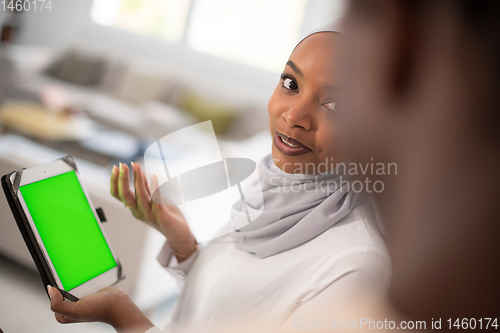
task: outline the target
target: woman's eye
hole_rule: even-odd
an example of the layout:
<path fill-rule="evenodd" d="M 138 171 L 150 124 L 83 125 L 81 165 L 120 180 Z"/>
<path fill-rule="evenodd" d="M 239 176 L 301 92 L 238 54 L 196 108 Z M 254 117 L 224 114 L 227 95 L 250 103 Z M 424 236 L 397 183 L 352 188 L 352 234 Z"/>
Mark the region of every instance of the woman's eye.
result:
<path fill-rule="evenodd" d="M 283 78 L 283 87 L 290 90 L 297 90 L 298 86 L 296 82 L 290 78 L 285 78 L 287 77 Z"/>
<path fill-rule="evenodd" d="M 337 103 L 335 102 L 328 102 L 330 103 L 326 103 L 322 105 L 329 109 L 333 111 L 336 111 L 336 107 Z"/>

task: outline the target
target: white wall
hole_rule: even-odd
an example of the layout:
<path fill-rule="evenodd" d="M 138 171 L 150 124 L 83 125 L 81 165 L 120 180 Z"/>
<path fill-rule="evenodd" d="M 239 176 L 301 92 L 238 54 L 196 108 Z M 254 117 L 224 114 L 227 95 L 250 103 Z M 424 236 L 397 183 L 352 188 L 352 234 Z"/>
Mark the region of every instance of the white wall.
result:
<path fill-rule="evenodd" d="M 302 30 L 302 35 L 305 35 L 311 31 L 317 28 L 327 24 L 335 20 L 342 18 L 345 11 L 346 4 L 346 0 L 309 0 L 308 6 L 306 12 Z"/>
<path fill-rule="evenodd" d="M 257 106 L 265 114 L 267 101 L 279 79 L 278 74 L 197 52 L 181 44 L 173 44 L 123 31 L 94 24 L 90 19 L 90 11 L 93 0 L 52 0 L 52 11 L 36 12 L 27 13 L 24 18 L 25 25 L 18 41 L 21 44 L 40 45 L 63 49 L 75 45 L 81 45 L 108 53 L 123 54 L 134 57 L 143 57 L 153 60 L 169 71 L 198 87 L 204 92 L 240 105 Z M 339 17 L 345 0 L 309 0 L 303 32 L 309 31 Z"/>

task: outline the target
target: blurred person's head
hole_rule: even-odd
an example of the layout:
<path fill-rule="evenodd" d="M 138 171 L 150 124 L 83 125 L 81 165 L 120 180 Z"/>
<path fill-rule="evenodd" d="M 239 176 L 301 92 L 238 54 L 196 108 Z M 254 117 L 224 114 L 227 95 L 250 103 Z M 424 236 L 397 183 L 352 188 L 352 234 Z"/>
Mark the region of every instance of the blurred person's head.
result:
<path fill-rule="evenodd" d="M 288 173 L 306 173 L 310 174 L 327 172 L 337 163 L 341 162 L 342 157 L 339 149 L 336 113 L 339 74 L 337 62 L 340 40 L 342 36 L 338 33 L 327 31 L 312 34 L 299 43 L 290 56 L 282 74 L 281 79 L 269 101 L 268 106 L 270 133 L 273 137 L 272 157 L 276 166 Z"/>
<path fill-rule="evenodd" d="M 497 210 L 500 193 L 500 115 L 499 111 L 500 67 L 500 0 L 485 0 L 350 0 L 348 16 L 345 22 L 345 43 L 341 106 L 340 110 L 341 138 L 348 148 L 349 158 L 356 162 L 398 163 L 398 175 L 384 179 L 386 190 L 377 198 L 387 231 L 387 241 L 393 257 L 394 274 L 389 297 L 400 311 L 416 318 L 465 318 L 498 315 L 499 282 L 500 278 L 498 265 L 500 225 Z"/>

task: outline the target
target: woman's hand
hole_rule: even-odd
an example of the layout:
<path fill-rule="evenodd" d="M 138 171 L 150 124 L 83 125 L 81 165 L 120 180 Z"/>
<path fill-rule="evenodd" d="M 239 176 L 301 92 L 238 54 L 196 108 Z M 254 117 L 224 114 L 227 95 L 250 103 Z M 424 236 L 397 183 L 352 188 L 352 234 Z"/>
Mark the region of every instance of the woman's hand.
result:
<path fill-rule="evenodd" d="M 55 313 L 55 317 L 58 322 L 63 324 L 67 323 L 84 322 L 103 322 L 111 325 L 119 332 L 144 332 L 154 326 L 151 322 L 124 292 L 114 287 L 108 287 L 96 293 L 82 297 L 78 302 L 71 302 L 64 299 L 59 290 L 50 286 L 47 286 L 50 299 L 50 304 L 51 310 Z"/>
<path fill-rule="evenodd" d="M 129 169 L 127 165 L 119 163 L 121 168 L 113 167 L 110 184 L 110 190 L 112 195 L 117 199 L 123 202 L 131 211 L 136 218 L 145 222 L 159 231 L 167 238 L 179 263 L 189 257 L 197 249 L 197 244 L 195 238 L 192 234 L 182 213 L 175 205 L 164 205 L 155 203 L 152 199 L 146 177 L 139 164 L 131 162 L 134 173 L 135 189 L 135 194 L 130 190 L 129 175 Z M 153 187 L 157 189 L 157 178 L 153 175 Z"/>

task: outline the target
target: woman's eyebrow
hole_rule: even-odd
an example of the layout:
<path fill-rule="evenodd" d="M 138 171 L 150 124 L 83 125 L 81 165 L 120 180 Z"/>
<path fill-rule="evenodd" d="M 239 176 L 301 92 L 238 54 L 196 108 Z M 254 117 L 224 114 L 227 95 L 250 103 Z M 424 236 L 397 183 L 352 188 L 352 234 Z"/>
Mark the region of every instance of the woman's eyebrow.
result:
<path fill-rule="evenodd" d="M 294 72 L 296 72 L 299 76 L 303 78 L 304 76 L 301 70 L 297 67 L 293 61 L 290 60 L 285 64 L 292 68 Z"/>

